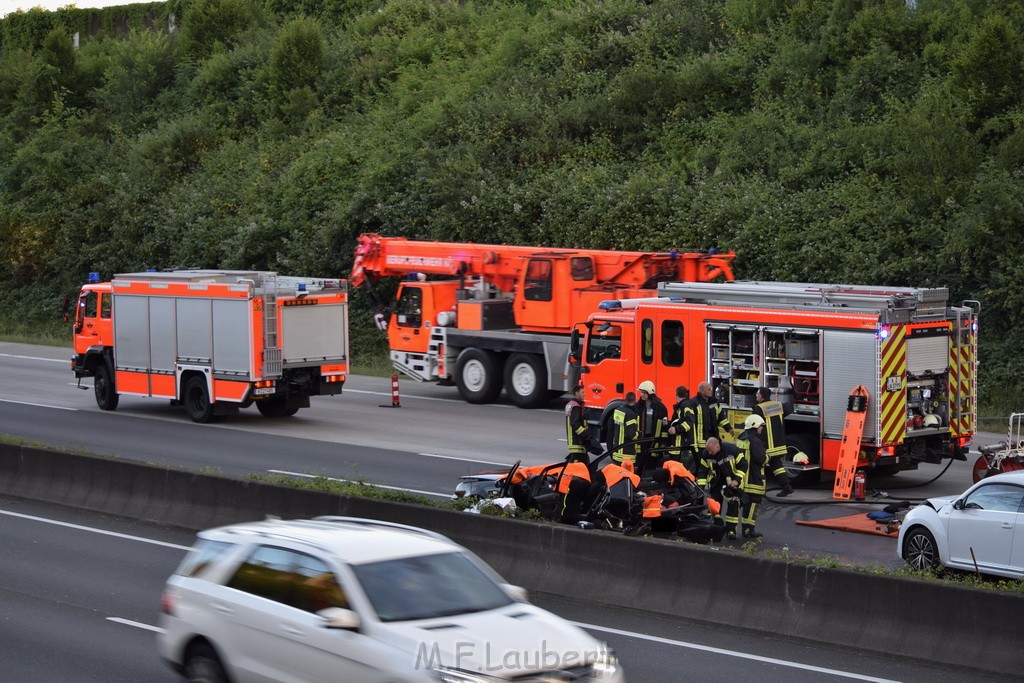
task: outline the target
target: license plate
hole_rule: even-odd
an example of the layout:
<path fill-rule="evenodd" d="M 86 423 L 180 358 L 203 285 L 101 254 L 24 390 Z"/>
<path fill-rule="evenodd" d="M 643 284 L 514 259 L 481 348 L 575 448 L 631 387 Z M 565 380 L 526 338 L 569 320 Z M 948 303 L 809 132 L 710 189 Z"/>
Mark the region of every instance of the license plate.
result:
<path fill-rule="evenodd" d="M 252 393 L 257 396 L 262 395 L 270 395 L 276 392 L 276 387 L 268 387 L 264 388 L 255 388 Z"/>

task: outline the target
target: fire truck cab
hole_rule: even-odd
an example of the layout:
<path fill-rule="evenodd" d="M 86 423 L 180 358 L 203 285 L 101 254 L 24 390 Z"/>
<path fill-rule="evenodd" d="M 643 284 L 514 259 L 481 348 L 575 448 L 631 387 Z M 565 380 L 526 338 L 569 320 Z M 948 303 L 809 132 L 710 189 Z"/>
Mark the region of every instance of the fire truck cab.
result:
<path fill-rule="evenodd" d="M 963 459 L 975 429 L 977 301 L 949 308 L 946 289 L 880 288 L 846 285 L 735 281 L 724 283 L 663 283 L 657 298 L 604 302 L 575 336 L 571 354 L 581 370 L 589 422 L 604 427 L 611 409 L 644 380 L 653 381 L 665 403 L 672 404 L 675 387 L 683 384 L 695 395 L 700 382 L 711 382 L 715 402 L 728 409 L 732 423 L 738 427 L 754 407 L 757 388 L 770 387 L 773 397 L 792 408 L 785 420 L 790 456 L 801 451 L 811 458 L 808 466 L 786 461 L 791 473 L 805 483 L 837 467 L 850 391 L 862 384 L 871 393 L 858 465 L 877 473 L 892 473 L 950 457 Z"/>

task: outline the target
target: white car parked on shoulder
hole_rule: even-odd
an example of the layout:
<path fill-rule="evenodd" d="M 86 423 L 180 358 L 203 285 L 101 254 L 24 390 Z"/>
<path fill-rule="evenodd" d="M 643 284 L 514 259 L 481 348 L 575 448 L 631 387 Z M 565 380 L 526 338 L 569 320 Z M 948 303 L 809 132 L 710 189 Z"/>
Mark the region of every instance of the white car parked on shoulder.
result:
<path fill-rule="evenodd" d="M 961 495 L 929 499 L 909 512 L 901 526 L 897 545 L 899 554 L 915 569 L 928 570 L 942 566 L 1012 578 L 1024 578 L 1024 470 L 990 476 L 981 480 Z"/>
<path fill-rule="evenodd" d="M 584 681 L 623 683 L 623 672 L 610 649 L 578 627 L 525 601 L 523 590 L 505 584 L 485 563 L 444 536 L 417 528 L 365 519 L 325 517 L 309 520 L 271 520 L 227 526 L 201 532 L 194 547 L 168 581 L 161 603 L 160 655 L 189 681 L 348 681 L 354 683 L 479 683 L 510 680 L 525 682 Z"/>

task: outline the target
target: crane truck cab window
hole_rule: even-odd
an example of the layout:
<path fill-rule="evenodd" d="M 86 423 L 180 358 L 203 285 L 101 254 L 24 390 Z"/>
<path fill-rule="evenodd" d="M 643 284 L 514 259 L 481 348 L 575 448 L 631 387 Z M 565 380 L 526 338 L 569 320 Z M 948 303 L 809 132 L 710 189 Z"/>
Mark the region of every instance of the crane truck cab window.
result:
<path fill-rule="evenodd" d="M 661 333 L 661 356 L 662 364 L 666 366 L 679 367 L 683 365 L 683 324 L 678 321 L 668 320 L 662 322 Z"/>
<path fill-rule="evenodd" d="M 531 259 L 528 265 L 524 281 L 525 289 L 524 296 L 526 300 L 537 301 L 550 301 L 552 297 L 552 261 L 545 259 Z"/>
<path fill-rule="evenodd" d="M 593 262 L 590 257 L 573 257 L 570 264 L 572 279 L 576 281 L 590 281 L 594 279 L 594 271 Z"/>
<path fill-rule="evenodd" d="M 419 328 L 422 323 L 422 305 L 423 295 L 422 290 L 417 287 L 404 287 L 397 303 L 396 312 L 396 321 L 399 326 Z"/>

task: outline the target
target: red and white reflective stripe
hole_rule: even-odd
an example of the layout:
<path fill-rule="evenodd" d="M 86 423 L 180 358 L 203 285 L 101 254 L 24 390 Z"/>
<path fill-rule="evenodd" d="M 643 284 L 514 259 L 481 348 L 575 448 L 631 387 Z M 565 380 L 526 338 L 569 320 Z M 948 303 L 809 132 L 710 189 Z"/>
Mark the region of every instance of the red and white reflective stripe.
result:
<path fill-rule="evenodd" d="M 399 388 L 398 375 L 393 373 L 392 378 L 392 406 L 400 406 L 400 401 Z"/>

